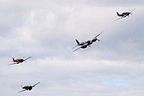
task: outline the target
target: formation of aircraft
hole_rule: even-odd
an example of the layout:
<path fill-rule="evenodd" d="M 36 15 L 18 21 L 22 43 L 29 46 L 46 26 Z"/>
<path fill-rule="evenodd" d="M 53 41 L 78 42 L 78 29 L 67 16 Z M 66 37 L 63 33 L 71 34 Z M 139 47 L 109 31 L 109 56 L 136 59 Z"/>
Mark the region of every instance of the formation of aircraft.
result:
<path fill-rule="evenodd" d="M 21 84 L 21 86 L 23 90 L 19 91 L 18 93 L 25 91 L 31 91 L 33 87 L 34 87 L 40 83 L 40 82 L 37 83 L 32 86 L 31 85 L 27 86 L 29 85 L 25 86 L 22 86 Z"/>
<path fill-rule="evenodd" d="M 87 40 L 88 41 L 82 42 L 81 43 L 76 39 L 76 43 L 77 43 L 77 45 L 73 47 L 73 49 L 76 48 L 73 52 L 79 50 L 81 48 L 83 49 L 87 48 L 89 46 L 89 48 L 92 43 L 96 42 L 96 41 L 101 41 L 97 38 L 99 35 L 102 34 L 103 32 L 100 33 L 93 38 L 92 40 Z M 76 47 L 78 47 L 77 49 Z M 79 47 L 78 47 L 79 46 Z"/>
<path fill-rule="evenodd" d="M 132 15 L 132 13 L 135 9 L 132 10 L 127 12 L 125 12 L 121 13 L 121 14 L 117 12 L 116 11 L 117 16 L 121 17 L 115 20 L 117 20 L 127 17 L 130 15 Z"/>
<path fill-rule="evenodd" d="M 99 36 L 104 32 L 102 32 L 100 33 L 93 38 L 93 39 L 85 41 L 86 42 L 80 42 L 76 39 L 75 38 L 77 45 L 73 47 L 74 51 L 73 49 L 73 52 L 79 50 L 80 48 L 84 49 L 88 47 L 91 47 L 91 43 L 92 44 L 97 41 L 101 41 L 98 39 L 98 35 Z M 117 16 L 121 17 L 115 20 L 117 20 L 127 17 L 130 15 L 132 15 L 132 12 L 136 9 L 134 9 L 128 12 L 124 12 L 120 14 L 119 12 L 116 12 Z M 39 82 L 35 84 L 31 86 L 32 85 L 22 86 L 21 84 L 21 86 L 23 90 L 22 90 L 17 93 L 20 93 L 26 91 L 31 91 L 33 88 L 34 87 L 40 83 L 41 82 Z M 25 59 L 23 58 L 17 58 L 19 59 L 12 58 L 13 62 L 13 63 L 9 65 L 11 65 L 23 63 L 25 61 L 31 58 L 32 56 L 26 58 Z M 76 48 L 77 46 L 78 48 Z M 75 47 L 76 49 L 74 49 Z"/>
<path fill-rule="evenodd" d="M 22 58 L 15 59 L 13 58 L 12 57 L 13 63 L 9 65 L 19 64 L 22 63 L 32 57 L 31 55 L 30 57 L 24 59 Z"/>

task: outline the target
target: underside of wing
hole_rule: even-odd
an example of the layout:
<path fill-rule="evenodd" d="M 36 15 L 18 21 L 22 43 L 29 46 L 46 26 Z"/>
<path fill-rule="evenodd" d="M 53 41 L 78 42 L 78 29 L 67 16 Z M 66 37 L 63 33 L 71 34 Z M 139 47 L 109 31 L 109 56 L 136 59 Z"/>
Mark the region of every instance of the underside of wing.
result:
<path fill-rule="evenodd" d="M 126 17 L 122 17 L 115 20 L 116 21 L 124 18 Z"/>
<path fill-rule="evenodd" d="M 82 47 L 80 47 L 74 50 L 72 51 L 74 52 L 80 49 Z"/>
<path fill-rule="evenodd" d="M 102 30 L 102 32 L 95 36 L 94 38 L 96 38 L 104 32 Z"/>
<path fill-rule="evenodd" d="M 27 90 L 22 90 L 17 93 L 20 93 L 25 91 Z"/>
<path fill-rule="evenodd" d="M 12 63 L 8 65 L 14 65 L 19 63 Z"/>
<path fill-rule="evenodd" d="M 72 49 L 76 48 L 78 45 L 75 45 Z"/>

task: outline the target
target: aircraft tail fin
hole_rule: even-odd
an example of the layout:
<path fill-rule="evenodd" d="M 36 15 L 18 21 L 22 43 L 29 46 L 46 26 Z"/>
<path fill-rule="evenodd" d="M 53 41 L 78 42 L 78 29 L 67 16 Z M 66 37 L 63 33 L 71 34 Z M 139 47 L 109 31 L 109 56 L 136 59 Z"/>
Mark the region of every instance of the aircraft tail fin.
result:
<path fill-rule="evenodd" d="M 76 39 L 77 44 L 79 45 L 80 44 L 78 40 Z"/>
<path fill-rule="evenodd" d="M 117 12 L 116 12 L 118 16 L 122 16 Z"/>
<path fill-rule="evenodd" d="M 14 63 L 15 61 L 14 57 L 13 59 L 12 57 L 13 61 Z"/>

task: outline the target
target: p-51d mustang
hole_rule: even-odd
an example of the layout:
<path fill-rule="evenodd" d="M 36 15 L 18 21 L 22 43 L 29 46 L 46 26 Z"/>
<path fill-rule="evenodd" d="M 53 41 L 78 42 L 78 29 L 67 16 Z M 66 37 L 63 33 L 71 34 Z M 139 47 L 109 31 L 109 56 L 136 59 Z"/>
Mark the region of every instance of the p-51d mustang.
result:
<path fill-rule="evenodd" d="M 117 14 L 117 16 L 122 17 L 115 20 L 118 20 L 124 18 L 130 15 L 132 15 L 132 12 L 136 9 L 134 9 L 128 12 L 124 12 L 120 14 L 121 13 L 116 12 Z"/>
<path fill-rule="evenodd" d="M 16 59 L 12 58 L 12 59 L 14 63 L 10 64 L 11 65 L 18 64 L 23 62 L 27 60 L 33 56 L 31 56 L 29 57 L 24 59 L 20 58 Z"/>
<path fill-rule="evenodd" d="M 26 90 L 30 91 L 33 90 L 31 89 L 40 83 L 39 81 L 38 83 L 37 83 L 32 86 L 31 85 L 27 86 L 22 86 L 21 84 L 21 86 L 23 90 L 19 91 L 18 93 L 25 91 L 28 91 Z"/>
<path fill-rule="evenodd" d="M 72 48 L 74 48 L 78 46 L 81 46 L 79 47 L 73 51 L 73 52 L 81 48 L 83 49 L 87 48 L 87 46 L 91 47 L 90 46 L 93 42 L 100 41 L 97 37 L 102 33 L 104 32 L 102 32 L 100 33 L 93 38 L 92 40 L 88 40 L 84 42 L 82 42 L 80 43 L 76 38 L 77 45 Z"/>

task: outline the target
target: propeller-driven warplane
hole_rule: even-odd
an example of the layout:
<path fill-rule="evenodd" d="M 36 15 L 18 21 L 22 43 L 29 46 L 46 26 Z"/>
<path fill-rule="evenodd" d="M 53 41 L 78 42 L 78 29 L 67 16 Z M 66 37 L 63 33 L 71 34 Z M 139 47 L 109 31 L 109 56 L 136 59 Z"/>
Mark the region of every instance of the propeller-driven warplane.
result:
<path fill-rule="evenodd" d="M 29 85 L 25 86 L 22 86 L 21 84 L 21 86 L 23 90 L 19 91 L 18 93 L 25 91 L 31 91 L 33 87 L 34 87 L 40 83 L 40 82 L 37 83 L 32 86 L 31 85 L 27 86 Z"/>
<path fill-rule="evenodd" d="M 130 15 L 132 15 L 132 13 L 135 9 L 132 10 L 127 12 L 125 12 L 121 13 L 121 14 L 117 12 L 116 11 L 117 16 L 121 17 L 115 20 L 117 20 L 127 17 Z"/>
<path fill-rule="evenodd" d="M 22 58 L 14 59 L 13 57 L 12 59 L 14 63 L 10 64 L 11 65 L 18 64 L 22 63 L 32 57 L 32 56 L 29 57 L 24 59 Z"/>
<path fill-rule="evenodd" d="M 76 51 L 81 48 L 84 49 L 88 47 L 89 45 L 89 48 L 91 44 L 97 41 L 101 41 L 97 38 L 101 33 L 104 33 L 102 32 L 100 33 L 93 38 L 92 40 L 88 40 L 84 42 L 82 42 L 80 43 L 76 38 L 76 41 L 77 45 L 73 47 L 73 49 L 76 48 L 73 52 Z M 75 47 L 80 46 L 77 48 Z"/>
<path fill-rule="evenodd" d="M 77 46 L 80 46 L 77 48 L 73 52 L 81 48 L 84 49 L 87 48 L 88 44 L 87 41 L 86 42 L 82 42 L 83 44 L 80 43 L 80 44 L 77 42 Z M 74 46 L 73 48 L 75 48 Z M 77 38 L 76 41 L 77 41 Z M 81 44 L 81 45 L 80 45 Z"/>

